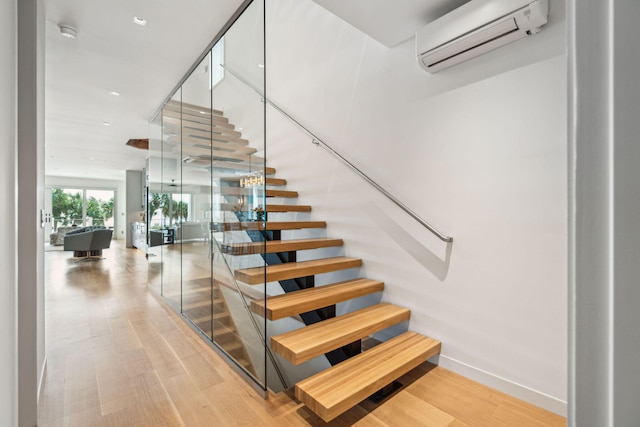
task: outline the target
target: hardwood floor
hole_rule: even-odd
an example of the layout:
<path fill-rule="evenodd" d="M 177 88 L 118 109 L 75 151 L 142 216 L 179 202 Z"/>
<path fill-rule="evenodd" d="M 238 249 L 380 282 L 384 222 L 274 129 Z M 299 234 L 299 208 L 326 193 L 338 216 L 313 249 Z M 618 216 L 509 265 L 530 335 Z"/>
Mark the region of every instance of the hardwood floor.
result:
<path fill-rule="evenodd" d="M 294 398 L 291 391 L 262 398 L 248 385 L 175 314 L 147 290 L 147 261 L 140 251 L 124 248 L 123 241 L 114 241 L 111 248 L 105 250 L 102 261 L 73 263 L 71 252 L 46 252 L 46 337 L 48 365 L 40 402 L 39 421 L 40 426 L 289 426 L 453 426 L 566 426 L 565 419 L 510 397 L 428 363 L 422 365 L 400 380 L 406 386 L 380 406 L 367 400 L 327 425 Z"/>

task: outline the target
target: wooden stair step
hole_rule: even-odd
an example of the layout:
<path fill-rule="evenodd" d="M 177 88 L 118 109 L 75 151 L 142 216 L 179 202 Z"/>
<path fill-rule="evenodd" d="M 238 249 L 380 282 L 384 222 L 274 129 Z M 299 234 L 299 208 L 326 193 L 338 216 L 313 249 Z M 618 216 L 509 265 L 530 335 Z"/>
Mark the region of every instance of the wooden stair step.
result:
<path fill-rule="evenodd" d="M 182 306 L 182 310 L 185 311 L 192 310 L 204 307 L 209 307 L 213 305 L 220 304 L 224 304 L 224 300 L 221 298 L 214 298 L 213 300 L 205 297 L 200 300 L 196 302 L 187 303 L 183 302 Z M 183 299 L 184 302 L 184 296 Z"/>
<path fill-rule="evenodd" d="M 213 137 L 215 138 L 207 137 L 203 138 L 188 136 L 181 137 L 179 134 L 174 134 L 166 138 L 166 142 L 171 145 L 177 146 L 182 144 L 185 145 L 201 145 L 208 146 L 212 144 L 212 142 L 220 145 L 225 148 L 230 147 L 228 148 L 248 149 L 249 140 L 243 139 L 229 139 Z"/>
<path fill-rule="evenodd" d="M 216 230 L 221 231 L 248 230 L 289 230 L 313 228 L 326 228 L 326 221 L 287 221 L 283 222 L 271 221 L 266 222 L 260 221 L 251 221 L 249 222 L 241 222 L 219 223 L 216 224 Z"/>
<path fill-rule="evenodd" d="M 218 115 L 200 114 L 198 113 L 197 115 L 190 112 L 182 112 L 175 108 L 170 108 L 164 107 L 162 113 L 164 117 L 169 117 L 181 120 L 182 123 L 199 123 L 203 124 L 218 123 L 228 123 L 228 119 L 226 117 Z"/>
<path fill-rule="evenodd" d="M 247 161 L 262 163 L 264 162 L 264 158 L 258 157 L 248 153 L 220 150 L 213 150 L 208 148 L 193 146 L 177 146 L 172 149 L 172 153 L 176 153 L 182 156 L 194 156 L 212 158 L 216 160 Z"/>
<path fill-rule="evenodd" d="M 206 140 L 191 140 L 187 141 L 183 140 L 182 142 L 182 146 L 191 148 L 192 147 L 208 149 L 210 150 L 213 146 L 213 149 L 218 150 L 240 153 L 244 153 L 248 155 L 256 153 L 258 151 L 256 148 L 233 142 L 212 141 Z"/>
<path fill-rule="evenodd" d="M 217 325 L 213 330 L 212 334 L 214 339 L 228 335 L 238 336 L 238 333 L 234 326 L 232 327 L 221 325 Z"/>
<path fill-rule="evenodd" d="M 252 190 L 242 187 L 232 187 L 226 186 L 220 188 L 220 194 L 232 196 L 238 196 L 247 195 Z M 266 189 L 265 192 L 265 197 L 275 197 L 290 198 L 294 198 L 298 197 L 298 192 L 293 191 Z"/>
<path fill-rule="evenodd" d="M 212 114 L 216 116 L 222 116 L 225 112 L 211 108 L 193 104 L 186 102 L 177 101 L 171 100 L 165 104 L 164 108 L 172 111 L 176 111 L 181 112 L 184 114 L 191 114 L 197 116 L 211 116 Z"/>
<path fill-rule="evenodd" d="M 279 335 L 271 337 L 271 348 L 287 360 L 296 365 L 351 343 L 396 324 L 409 319 L 411 310 L 405 308 L 386 303 L 381 303 L 337 317 L 326 320 Z"/>
<path fill-rule="evenodd" d="M 186 164 L 196 165 L 200 165 L 208 168 L 211 167 L 213 171 L 214 175 L 219 174 L 223 169 L 227 174 L 229 170 L 238 173 L 246 172 L 245 173 L 255 172 L 256 170 L 260 170 L 267 175 L 275 174 L 275 169 L 271 167 L 262 168 L 259 164 L 257 165 L 252 162 L 233 162 L 222 160 L 212 160 L 210 156 L 207 155 L 203 156 L 197 155 L 199 156 L 184 156 L 182 162 Z"/>
<path fill-rule="evenodd" d="M 262 170 L 266 175 L 270 175 L 275 174 L 276 171 L 275 168 L 269 167 L 262 168 L 254 163 L 247 163 L 243 162 L 241 163 L 220 161 L 214 160 L 212 163 L 210 159 L 207 159 L 206 162 L 211 162 L 212 169 L 227 169 L 243 171 L 251 171 Z"/>
<path fill-rule="evenodd" d="M 293 212 L 311 212 L 312 207 L 307 205 L 282 205 L 266 204 L 266 212 L 276 213 Z M 238 204 L 230 203 L 220 203 L 218 206 L 220 210 L 225 211 L 234 211 Z"/>
<path fill-rule="evenodd" d="M 213 139 L 233 142 L 234 141 L 242 141 L 246 139 L 241 138 L 241 134 L 236 131 L 220 132 L 214 129 L 208 130 L 206 131 L 192 128 L 188 126 L 183 126 L 180 134 L 182 138 L 200 138 L 204 140 L 208 140 Z"/>
<path fill-rule="evenodd" d="M 193 132 L 203 133 L 205 137 L 211 134 L 216 134 L 223 135 L 236 138 L 241 138 L 242 134 L 238 131 L 224 127 L 220 127 L 213 125 L 204 125 L 201 123 L 188 123 L 182 125 L 182 135 L 187 135 Z"/>
<path fill-rule="evenodd" d="M 275 178 L 271 177 L 267 177 L 265 178 L 266 182 L 266 185 L 271 186 L 285 186 L 287 183 L 285 179 Z M 238 182 L 242 179 L 244 179 L 244 176 L 232 176 L 230 177 L 224 177 L 220 178 L 221 181 L 228 182 Z"/>
<path fill-rule="evenodd" d="M 287 293 L 280 295 L 268 297 L 265 304 L 265 300 L 255 301 L 251 301 L 251 310 L 255 313 L 265 317 L 270 320 L 277 320 L 329 306 L 344 301 L 356 298 L 373 293 L 383 291 L 384 287 L 384 282 L 364 278 L 361 278 L 328 285 L 315 287 Z"/>
<path fill-rule="evenodd" d="M 210 150 L 212 147 L 217 150 L 240 153 L 244 153 L 248 155 L 256 153 L 258 149 L 234 142 L 228 142 L 205 140 L 183 140 L 181 141 L 177 139 L 169 138 L 166 144 L 173 146 L 181 146 L 187 149 L 196 148 Z"/>
<path fill-rule="evenodd" d="M 244 347 L 243 343 L 237 340 L 232 340 L 234 341 L 230 341 L 227 343 L 219 343 L 222 348 L 228 353 L 231 353 L 235 351 L 243 351 Z"/>
<path fill-rule="evenodd" d="M 284 205 L 266 204 L 266 212 L 311 212 L 312 207 L 308 205 Z"/>
<path fill-rule="evenodd" d="M 223 115 L 222 111 L 202 106 L 198 106 L 194 104 L 183 102 L 175 100 L 169 100 L 165 106 L 167 108 L 179 109 L 179 111 L 187 112 L 187 111 L 196 113 L 203 112 L 207 114 Z"/>
<path fill-rule="evenodd" d="M 214 320 L 215 321 L 222 321 L 226 322 L 231 318 L 230 314 L 228 310 L 224 310 L 226 311 L 222 311 L 214 313 L 213 316 L 210 314 L 205 315 L 190 319 L 194 323 L 201 323 L 201 322 Z"/>
<path fill-rule="evenodd" d="M 206 150 L 211 151 L 211 149 L 240 153 L 244 153 L 248 155 L 256 153 L 257 149 L 238 142 L 223 141 L 219 141 L 207 139 L 185 139 L 181 140 L 175 137 L 171 137 L 166 140 L 167 144 L 176 147 L 182 147 L 186 150 L 195 149 Z"/>
<path fill-rule="evenodd" d="M 335 257 L 307 261 L 295 262 L 266 266 L 266 277 L 265 274 L 265 267 L 259 267 L 235 270 L 234 277 L 238 280 L 248 284 L 257 284 L 264 283 L 265 278 L 267 282 L 299 278 L 324 273 L 359 267 L 362 265 L 362 260 L 357 258 L 341 257 Z"/>
<path fill-rule="evenodd" d="M 227 122 L 217 121 L 212 122 L 214 123 L 203 123 L 199 122 L 187 121 L 188 125 L 202 130 L 210 130 L 212 127 L 221 130 L 223 129 L 234 130 L 236 126 Z M 179 129 L 176 127 L 182 126 L 182 122 L 180 118 L 173 117 L 170 115 L 166 114 L 163 116 L 162 123 L 163 127 L 170 129 L 173 125 L 175 129 Z"/>
<path fill-rule="evenodd" d="M 268 197 L 292 198 L 297 198 L 298 196 L 298 192 L 296 191 L 278 190 L 270 189 L 266 189 L 265 192 L 265 196 Z"/>
<path fill-rule="evenodd" d="M 241 145 L 242 146 L 246 146 L 250 143 L 246 139 L 217 134 L 207 133 L 203 133 L 200 135 L 196 135 L 192 133 L 186 133 L 182 134 L 178 132 L 174 132 L 166 139 L 167 143 L 174 145 L 179 145 L 183 142 L 191 144 L 205 144 L 214 141 L 224 143 Z"/>
<path fill-rule="evenodd" d="M 263 242 L 232 243 L 222 245 L 222 252 L 232 255 L 245 255 L 267 253 L 289 252 L 294 251 L 315 249 L 327 247 L 343 246 L 343 239 L 325 238 L 314 238 L 312 239 L 282 240 L 275 240 Z"/>
<path fill-rule="evenodd" d="M 440 352 L 441 345 L 439 341 L 420 335 L 414 332 L 406 332 L 386 342 L 302 381 L 295 385 L 295 396 L 326 422 L 330 421 L 427 360 Z"/>

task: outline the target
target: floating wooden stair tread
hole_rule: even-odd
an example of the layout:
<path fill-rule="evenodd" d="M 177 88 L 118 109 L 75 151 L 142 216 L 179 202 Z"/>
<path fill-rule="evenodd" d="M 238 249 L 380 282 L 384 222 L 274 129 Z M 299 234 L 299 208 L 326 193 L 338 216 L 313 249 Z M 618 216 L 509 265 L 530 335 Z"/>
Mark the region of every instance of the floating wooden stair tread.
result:
<path fill-rule="evenodd" d="M 286 240 L 276 240 L 260 242 L 237 243 L 222 245 L 222 252 L 233 255 L 243 255 L 267 253 L 289 252 L 293 251 L 315 249 L 329 247 L 341 246 L 343 243 L 343 239 L 323 238 L 316 238 L 312 239 Z"/>
<path fill-rule="evenodd" d="M 271 177 L 267 177 L 265 179 L 266 181 L 266 185 L 273 186 L 285 186 L 287 183 L 285 179 L 275 178 Z M 238 182 L 241 180 L 239 179 L 244 179 L 244 176 L 233 176 L 229 177 L 224 177 L 220 178 L 221 181 L 230 182 Z"/>
<path fill-rule="evenodd" d="M 266 212 L 311 212 L 312 207 L 307 205 L 282 205 L 266 204 Z"/>
<path fill-rule="evenodd" d="M 205 140 L 176 140 L 170 139 L 166 141 L 170 145 L 181 145 L 190 149 L 193 147 L 210 150 L 212 146 L 214 149 L 232 152 L 243 153 L 247 154 L 247 155 L 256 153 L 258 149 L 233 142 L 228 142 Z"/>
<path fill-rule="evenodd" d="M 163 117 L 169 117 L 179 119 L 184 123 L 199 123 L 203 124 L 216 123 L 228 123 L 228 119 L 225 116 L 204 114 L 204 115 L 199 114 L 197 115 L 189 113 L 182 113 L 178 110 L 173 110 L 165 108 L 162 110 Z"/>
<path fill-rule="evenodd" d="M 175 145 L 182 143 L 197 144 L 206 144 L 213 140 L 217 142 L 242 146 L 247 146 L 250 142 L 244 138 L 233 137 L 216 133 L 204 133 L 200 135 L 196 135 L 191 133 L 177 133 L 181 131 L 177 131 L 175 136 L 170 136 L 166 141 Z"/>
<path fill-rule="evenodd" d="M 234 142 L 238 141 L 240 144 L 243 141 L 249 141 L 240 137 L 242 136 L 236 131 L 230 131 L 234 133 L 227 133 L 217 132 L 213 130 L 205 131 L 183 127 L 181 133 L 181 137 L 184 139 L 190 137 L 196 139 L 209 140 L 213 139 L 223 141 Z"/>
<path fill-rule="evenodd" d="M 219 231 L 246 230 L 289 230 L 313 228 L 326 228 L 326 221 L 291 221 L 283 222 L 269 221 L 265 223 L 261 221 L 257 222 L 243 222 L 223 223 L 219 223 L 216 225 Z"/>
<path fill-rule="evenodd" d="M 268 197 L 294 198 L 298 198 L 298 191 L 276 190 L 270 189 L 266 189 L 265 192 L 265 196 Z"/>
<path fill-rule="evenodd" d="M 358 267 L 362 266 L 362 260 L 357 258 L 341 257 L 319 259 L 299 262 L 292 262 L 281 264 L 266 266 L 266 278 L 265 275 L 265 267 L 260 267 L 236 270 L 234 276 L 238 280 L 248 284 L 259 284 L 264 282 L 265 278 L 267 282 L 298 278 L 329 272 Z"/>
<path fill-rule="evenodd" d="M 261 163 L 264 162 L 264 158 L 258 157 L 248 153 L 223 150 L 213 150 L 209 148 L 194 146 L 175 146 L 172 150 L 172 152 L 185 156 L 185 155 L 211 158 L 218 160 L 241 161 L 248 161 Z"/>
<path fill-rule="evenodd" d="M 299 194 L 295 191 L 277 190 L 269 189 L 265 189 L 265 196 L 268 197 L 296 198 Z M 225 187 L 220 187 L 220 193 L 224 195 L 238 196 L 245 195 L 249 194 L 250 190 L 246 188 L 240 187 Z"/>
<path fill-rule="evenodd" d="M 221 161 L 214 160 L 210 163 L 213 169 L 227 169 L 249 171 L 254 171 L 261 168 L 257 165 L 253 163 L 240 163 Z M 276 172 L 275 168 L 269 167 L 264 167 L 264 173 L 268 175 Z"/>
<path fill-rule="evenodd" d="M 196 122 L 187 120 L 184 122 L 189 124 L 187 126 L 197 128 L 203 130 L 210 130 L 213 126 L 213 128 L 234 130 L 235 126 L 226 122 L 221 121 L 222 117 L 217 118 L 212 123 L 208 123 Z M 179 129 L 183 124 L 182 120 L 174 115 L 168 114 L 164 114 L 162 120 L 163 127 L 170 130 L 173 129 Z"/>
<path fill-rule="evenodd" d="M 166 103 L 165 108 L 170 108 L 176 110 L 176 111 L 191 112 L 195 114 L 200 114 L 202 112 L 208 115 L 211 114 L 222 115 L 223 113 L 222 111 L 214 109 L 207 107 L 197 105 L 175 100 L 171 100 Z"/>
<path fill-rule="evenodd" d="M 277 320 L 283 318 L 318 309 L 344 301 L 377 292 L 383 291 L 384 287 L 383 282 L 361 278 L 333 284 L 305 289 L 280 295 L 269 297 L 266 300 L 266 311 L 265 308 L 265 301 L 251 301 L 251 311 L 265 317 L 265 311 L 267 319 L 272 320 Z"/>
<path fill-rule="evenodd" d="M 295 396 L 326 422 L 328 422 L 427 360 L 440 352 L 440 342 L 413 332 L 407 332 L 397 337 L 304 380 L 295 385 Z"/>
<path fill-rule="evenodd" d="M 271 342 L 271 348 L 290 362 L 296 365 L 358 340 L 369 335 L 387 328 L 393 325 L 409 319 L 411 311 L 405 308 L 385 303 L 381 303 L 341 316 L 322 321 L 305 327 L 272 337 Z"/>
<path fill-rule="evenodd" d="M 231 137 L 239 138 L 242 136 L 241 132 L 231 129 L 224 127 L 220 127 L 213 125 L 204 125 L 200 123 L 188 123 L 182 125 L 182 135 L 187 135 L 193 132 L 198 132 L 196 133 L 202 134 L 206 137 L 213 134 L 225 135 Z"/>
<path fill-rule="evenodd" d="M 307 205 L 279 205 L 267 204 L 265 210 L 272 213 L 293 212 L 311 212 L 312 207 Z M 233 203 L 222 203 L 218 205 L 221 211 L 233 211 L 237 205 Z"/>

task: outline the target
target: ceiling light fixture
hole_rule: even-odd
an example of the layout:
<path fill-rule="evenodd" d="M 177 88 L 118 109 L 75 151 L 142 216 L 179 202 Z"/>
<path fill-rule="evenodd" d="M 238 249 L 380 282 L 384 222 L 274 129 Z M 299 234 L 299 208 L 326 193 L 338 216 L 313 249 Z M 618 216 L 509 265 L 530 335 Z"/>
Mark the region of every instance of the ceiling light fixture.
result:
<path fill-rule="evenodd" d="M 263 68 L 265 67 L 264 64 L 258 64 L 258 67 Z"/>
<path fill-rule="evenodd" d="M 78 32 L 76 29 L 69 25 L 65 24 L 60 24 L 59 26 L 60 32 L 62 36 L 71 39 L 76 39 L 77 37 Z"/>
<path fill-rule="evenodd" d="M 109 126 L 112 125 L 108 122 L 103 122 L 102 124 L 105 126 Z"/>
<path fill-rule="evenodd" d="M 147 20 L 143 18 L 136 16 L 134 16 L 133 21 L 136 24 L 142 26 L 146 26 L 147 22 Z"/>
<path fill-rule="evenodd" d="M 115 91 L 111 91 L 110 94 L 114 96 L 119 97 L 120 95 L 120 93 Z"/>

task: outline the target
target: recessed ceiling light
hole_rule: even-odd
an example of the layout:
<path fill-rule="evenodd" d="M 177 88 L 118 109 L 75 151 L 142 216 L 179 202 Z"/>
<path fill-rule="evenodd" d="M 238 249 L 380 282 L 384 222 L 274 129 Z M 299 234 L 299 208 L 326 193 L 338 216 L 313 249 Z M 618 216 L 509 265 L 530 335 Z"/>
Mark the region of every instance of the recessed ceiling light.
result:
<path fill-rule="evenodd" d="M 105 126 L 109 126 L 112 125 L 108 122 L 103 122 L 102 124 Z"/>
<path fill-rule="evenodd" d="M 143 18 L 136 16 L 134 16 L 133 21 L 136 24 L 142 26 L 146 26 L 147 22 L 147 20 Z"/>
<path fill-rule="evenodd" d="M 78 33 L 76 29 L 69 25 L 65 24 L 60 24 L 59 26 L 60 32 L 62 36 L 67 38 L 74 39 L 76 38 Z"/>
<path fill-rule="evenodd" d="M 95 160 L 95 158 L 93 157 L 89 157 L 89 160 Z"/>
<path fill-rule="evenodd" d="M 258 64 L 258 67 L 263 68 L 265 67 L 264 64 Z"/>
<path fill-rule="evenodd" d="M 206 114 L 206 112 L 204 111 L 199 111 L 200 114 Z"/>
<path fill-rule="evenodd" d="M 114 96 L 119 97 L 120 95 L 120 93 L 115 91 L 111 91 L 110 94 Z"/>

